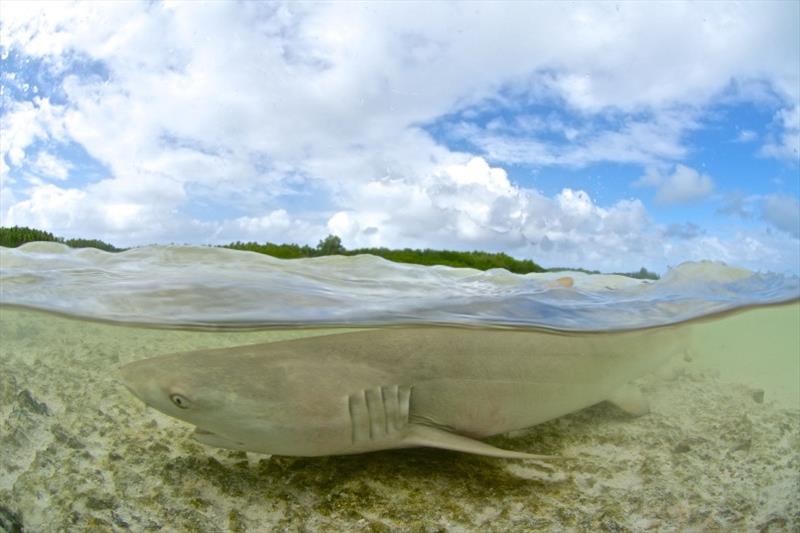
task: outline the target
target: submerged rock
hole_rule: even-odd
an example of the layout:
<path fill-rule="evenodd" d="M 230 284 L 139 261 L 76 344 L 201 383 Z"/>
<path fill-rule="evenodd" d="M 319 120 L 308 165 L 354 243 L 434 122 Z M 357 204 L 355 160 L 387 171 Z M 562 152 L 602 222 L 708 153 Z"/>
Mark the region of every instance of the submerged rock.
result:
<path fill-rule="evenodd" d="M 23 533 L 23 528 L 22 519 L 18 513 L 14 512 L 2 505 L 0 505 L 0 532 L 11 533 Z"/>
<path fill-rule="evenodd" d="M 691 450 L 691 447 L 688 441 L 684 440 L 682 440 L 675 445 L 673 449 L 674 454 L 675 453 L 683 453 L 687 452 Z"/>
<path fill-rule="evenodd" d="M 37 400 L 28 389 L 26 389 L 19 392 L 17 396 L 18 402 L 22 407 L 33 413 L 45 416 L 50 416 L 51 412 L 46 403 Z"/>
<path fill-rule="evenodd" d="M 755 402 L 759 404 L 760 404 L 764 402 L 765 392 L 763 389 L 756 389 L 752 391 L 752 397 Z"/>

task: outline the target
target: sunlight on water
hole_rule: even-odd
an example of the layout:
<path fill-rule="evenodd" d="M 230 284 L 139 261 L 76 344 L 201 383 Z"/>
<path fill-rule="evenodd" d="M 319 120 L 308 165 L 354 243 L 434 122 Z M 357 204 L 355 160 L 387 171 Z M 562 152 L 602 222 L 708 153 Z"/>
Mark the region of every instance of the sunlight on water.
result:
<path fill-rule="evenodd" d="M 518 275 L 502 270 L 483 271 L 393 263 L 374 256 L 330 256 L 310 259 L 282 260 L 261 254 L 209 247 L 175 246 L 144 247 L 114 254 L 92 249 L 72 249 L 60 244 L 39 242 L 12 249 L 0 248 L 0 304 L 14 304 L 83 317 L 153 325 L 249 327 L 292 325 L 375 325 L 421 323 L 526 326 L 579 330 L 629 329 L 671 323 L 740 307 L 787 301 L 800 297 L 800 281 L 797 277 L 758 273 L 709 262 L 686 263 L 674 268 L 656 283 L 612 275 L 591 275 L 567 272 Z M 554 280 L 570 275 L 575 285 L 566 288 Z"/>

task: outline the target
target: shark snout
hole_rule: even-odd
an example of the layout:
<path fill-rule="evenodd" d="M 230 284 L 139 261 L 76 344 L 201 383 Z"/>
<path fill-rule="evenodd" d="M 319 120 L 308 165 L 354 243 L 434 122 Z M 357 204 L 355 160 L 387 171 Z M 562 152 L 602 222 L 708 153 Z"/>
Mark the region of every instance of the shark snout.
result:
<path fill-rule="evenodd" d="M 118 368 L 116 372 L 116 376 L 119 381 L 130 391 L 135 394 L 135 373 L 131 367 L 131 364 L 127 364 Z"/>
<path fill-rule="evenodd" d="M 117 379 L 135 396 L 148 405 L 152 405 L 151 390 L 157 377 L 152 368 L 147 363 L 147 361 L 139 361 L 124 365 L 118 368 L 116 374 Z"/>

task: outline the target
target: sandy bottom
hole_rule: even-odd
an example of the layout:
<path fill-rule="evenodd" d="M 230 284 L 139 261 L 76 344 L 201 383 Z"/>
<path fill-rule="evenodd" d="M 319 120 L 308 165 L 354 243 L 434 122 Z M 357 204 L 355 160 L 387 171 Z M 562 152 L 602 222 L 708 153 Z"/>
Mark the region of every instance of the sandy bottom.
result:
<path fill-rule="evenodd" d="M 272 529 L 291 531 L 800 531 L 800 409 L 793 391 L 800 377 L 792 374 L 800 357 L 800 306 L 759 311 L 740 323 L 698 326 L 699 339 L 690 356 L 677 359 L 660 372 L 638 381 L 651 403 L 651 414 L 635 418 L 605 403 L 513 435 L 493 438 L 492 443 L 509 449 L 570 456 L 552 472 L 528 461 L 499 460 L 428 449 L 419 449 L 317 459 L 268 457 L 209 448 L 190 440 L 191 426 L 146 408 L 114 379 L 113 369 L 126 362 L 169 352 L 283 339 L 314 332 L 207 333 L 146 330 L 67 320 L 26 311 L 0 310 L 0 531 L 264 531 Z M 752 341 L 767 329 L 773 340 Z M 778 321 L 783 329 L 768 329 Z"/>

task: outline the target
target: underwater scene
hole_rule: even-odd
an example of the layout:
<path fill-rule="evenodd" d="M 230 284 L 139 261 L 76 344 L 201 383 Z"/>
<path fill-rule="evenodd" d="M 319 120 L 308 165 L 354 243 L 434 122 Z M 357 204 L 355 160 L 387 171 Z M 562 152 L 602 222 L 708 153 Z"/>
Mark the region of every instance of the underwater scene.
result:
<path fill-rule="evenodd" d="M 800 527 L 800 286 L 797 276 L 758 273 L 710 262 L 683 263 L 655 281 L 577 272 L 529 274 L 399 264 L 368 256 L 282 260 L 255 253 L 206 247 L 172 246 L 143 247 L 115 254 L 54 243 L 32 243 L 0 252 L 0 531 L 797 531 Z"/>

